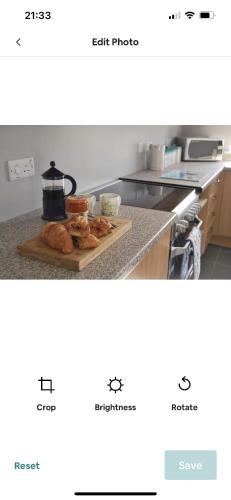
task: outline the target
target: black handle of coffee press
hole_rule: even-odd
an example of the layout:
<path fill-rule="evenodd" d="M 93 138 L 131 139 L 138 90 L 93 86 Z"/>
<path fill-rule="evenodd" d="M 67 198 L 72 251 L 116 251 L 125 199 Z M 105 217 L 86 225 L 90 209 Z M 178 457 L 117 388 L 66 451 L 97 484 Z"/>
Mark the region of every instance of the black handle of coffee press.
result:
<path fill-rule="evenodd" d="M 72 188 L 70 192 L 69 193 L 65 195 L 65 198 L 71 195 L 75 194 L 77 188 L 77 184 L 74 178 L 68 175 L 64 175 L 64 179 L 68 179 L 72 184 Z"/>

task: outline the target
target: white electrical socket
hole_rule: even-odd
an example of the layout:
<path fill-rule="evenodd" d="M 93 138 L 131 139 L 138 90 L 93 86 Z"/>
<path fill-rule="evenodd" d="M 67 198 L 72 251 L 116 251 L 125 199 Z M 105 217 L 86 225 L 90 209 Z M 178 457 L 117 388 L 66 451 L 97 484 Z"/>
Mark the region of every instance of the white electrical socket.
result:
<path fill-rule="evenodd" d="M 31 176 L 35 176 L 34 162 L 34 158 L 32 157 L 30 158 L 25 158 L 16 160 L 12 160 L 8 161 L 9 180 L 12 181 Z"/>

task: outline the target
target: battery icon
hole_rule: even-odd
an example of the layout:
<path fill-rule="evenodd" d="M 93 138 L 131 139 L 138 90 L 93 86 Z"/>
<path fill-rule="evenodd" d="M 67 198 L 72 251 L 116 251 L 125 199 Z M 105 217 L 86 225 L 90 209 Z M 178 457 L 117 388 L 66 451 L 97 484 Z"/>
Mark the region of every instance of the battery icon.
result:
<path fill-rule="evenodd" d="M 202 11 L 201 13 L 200 11 L 199 17 L 202 19 L 214 19 L 215 15 L 216 14 L 212 11 Z"/>

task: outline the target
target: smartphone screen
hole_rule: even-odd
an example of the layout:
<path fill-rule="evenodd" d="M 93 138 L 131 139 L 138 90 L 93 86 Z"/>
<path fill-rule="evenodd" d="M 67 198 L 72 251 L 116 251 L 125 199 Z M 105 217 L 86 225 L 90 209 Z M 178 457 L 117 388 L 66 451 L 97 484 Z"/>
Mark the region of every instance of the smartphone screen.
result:
<path fill-rule="evenodd" d="M 164 500 L 229 499 L 229 305 L 231 270 L 231 137 L 229 5 L 212 1 L 208 4 L 164 1 L 159 5 L 150 0 L 59 2 L 28 3 L 11 0 L 1 7 L 0 25 L 1 105 L 0 128 L 0 286 L 1 308 L 0 365 L 1 393 L 0 462 L 0 497 L 6 500 L 68 500 L 77 497 L 107 497 L 156 497 Z"/>

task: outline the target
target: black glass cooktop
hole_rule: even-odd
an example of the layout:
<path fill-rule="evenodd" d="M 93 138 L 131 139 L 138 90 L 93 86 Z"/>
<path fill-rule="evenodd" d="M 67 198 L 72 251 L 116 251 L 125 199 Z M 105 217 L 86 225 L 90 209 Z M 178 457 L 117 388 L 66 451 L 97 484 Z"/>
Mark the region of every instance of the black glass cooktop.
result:
<path fill-rule="evenodd" d="M 193 189 L 170 187 L 144 183 L 140 182 L 125 181 L 121 180 L 94 192 L 98 201 L 100 193 L 109 192 L 118 194 L 121 196 L 122 204 L 125 205 L 133 206 L 150 209 L 156 209 L 171 212 L 193 191 Z"/>

